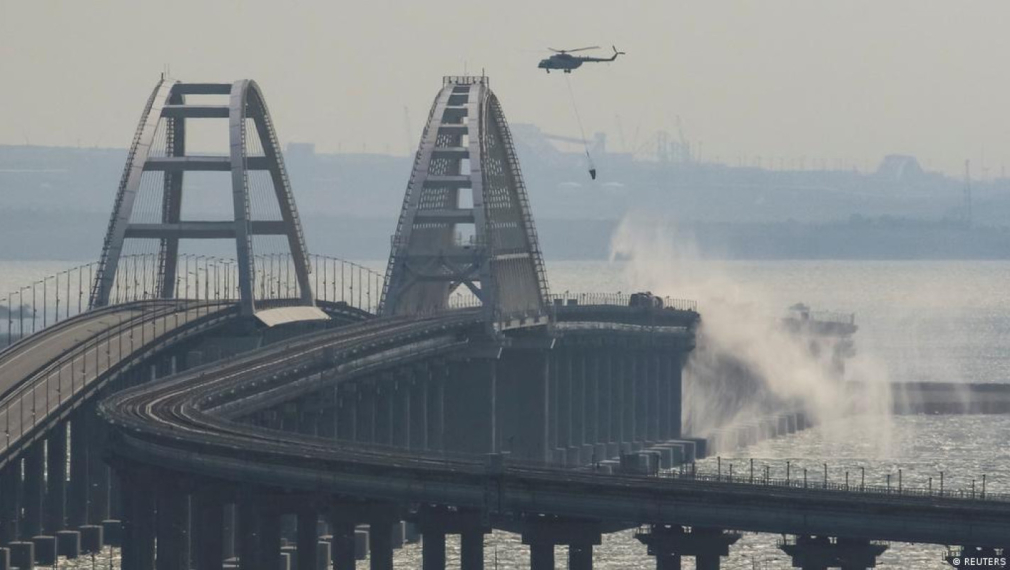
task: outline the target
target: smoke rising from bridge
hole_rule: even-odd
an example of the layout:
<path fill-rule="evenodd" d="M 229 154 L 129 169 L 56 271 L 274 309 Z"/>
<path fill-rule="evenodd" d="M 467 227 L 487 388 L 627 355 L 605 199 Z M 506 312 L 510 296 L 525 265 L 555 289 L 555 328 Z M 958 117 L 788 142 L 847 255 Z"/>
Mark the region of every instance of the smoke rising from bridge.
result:
<path fill-rule="evenodd" d="M 697 300 L 705 309 L 698 333 L 699 347 L 690 354 L 685 370 L 684 414 L 685 432 L 708 436 L 715 430 L 731 431 L 734 427 L 754 423 L 762 417 L 797 410 L 805 412 L 812 421 L 825 425 L 827 437 L 845 437 L 832 428 L 845 416 L 860 414 L 880 423 L 882 437 L 874 441 L 878 454 L 887 450 L 890 440 L 891 386 L 886 368 L 870 355 L 856 353 L 841 366 L 838 355 L 847 339 L 815 333 L 801 321 L 794 329 L 783 326 L 784 307 L 775 307 L 770 294 L 734 277 L 726 265 L 702 260 L 693 243 L 673 239 L 663 225 L 640 214 L 625 217 L 612 237 L 611 257 L 627 259 L 627 282 L 639 284 L 662 296 L 674 292 Z M 861 391 L 846 389 L 846 381 L 854 381 L 868 389 Z"/>

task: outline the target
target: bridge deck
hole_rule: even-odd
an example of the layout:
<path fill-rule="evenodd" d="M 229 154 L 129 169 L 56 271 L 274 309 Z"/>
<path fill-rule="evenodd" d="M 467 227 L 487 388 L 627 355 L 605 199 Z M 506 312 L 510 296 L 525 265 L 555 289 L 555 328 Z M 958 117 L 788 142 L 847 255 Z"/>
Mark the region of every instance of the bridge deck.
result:
<path fill-rule="evenodd" d="M 487 509 L 500 514 L 542 513 L 626 523 L 657 523 L 708 526 L 760 532 L 823 535 L 942 544 L 1000 544 L 1010 533 L 1010 502 L 933 496 L 881 495 L 848 491 L 803 489 L 696 480 L 606 474 L 518 463 L 490 470 L 482 458 L 418 455 L 387 447 L 346 445 L 333 440 L 268 429 L 237 422 L 231 406 L 282 384 L 297 395 L 299 378 L 319 378 L 321 370 L 329 370 L 326 380 L 335 384 L 371 362 L 386 361 L 394 348 L 402 349 L 405 364 L 424 342 L 474 323 L 449 316 L 409 322 L 384 319 L 315 336 L 278 349 L 261 351 L 194 374 L 117 394 L 102 404 L 102 413 L 117 429 L 116 453 L 129 459 L 179 472 L 262 485 L 385 500 L 419 501 Z M 494 489 L 495 503 L 488 503 L 488 489 Z"/>
<path fill-rule="evenodd" d="M 225 302 L 160 301 L 145 301 L 98 310 L 86 313 L 27 338 L 0 354 L 0 466 L 7 461 L 13 451 L 28 443 L 39 430 L 75 406 L 80 394 L 88 391 L 110 371 L 114 371 L 127 361 L 166 344 L 182 329 L 201 328 L 224 316 L 234 304 Z"/>

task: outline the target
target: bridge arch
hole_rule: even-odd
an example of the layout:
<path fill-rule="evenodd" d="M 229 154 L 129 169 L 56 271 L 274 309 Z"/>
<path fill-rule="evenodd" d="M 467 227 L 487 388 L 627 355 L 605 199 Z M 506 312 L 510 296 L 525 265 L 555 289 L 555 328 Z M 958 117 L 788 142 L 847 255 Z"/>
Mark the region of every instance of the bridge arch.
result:
<path fill-rule="evenodd" d="M 410 315 L 446 309 L 451 294 L 462 286 L 480 301 L 487 321 L 500 329 L 545 320 L 549 296 L 548 283 L 527 194 L 509 129 L 502 109 L 485 76 L 444 77 L 443 86 L 436 97 L 417 152 L 391 248 L 380 312 L 386 315 Z"/>
<path fill-rule="evenodd" d="M 235 244 L 242 314 L 251 315 L 256 311 L 255 289 L 256 273 L 252 236 L 282 236 L 286 238 L 297 281 L 297 303 L 308 306 L 314 305 L 309 275 L 310 271 L 304 237 L 275 130 L 260 88 L 253 80 L 240 80 L 233 83 L 185 83 L 163 77 L 156 86 L 146 105 L 132 143 L 116 197 L 90 299 L 91 306 L 97 307 L 109 304 L 125 242 L 129 239 L 155 239 L 160 241 L 154 297 L 172 298 L 177 296 L 179 242 L 183 239 L 233 239 Z M 231 173 L 232 219 L 220 221 L 182 220 L 183 181 L 186 172 L 226 171 Z M 186 152 L 186 121 L 214 118 L 228 118 L 229 152 L 227 156 L 191 155 Z M 280 212 L 280 220 L 255 220 L 251 213 L 249 174 L 252 170 L 268 172 Z M 146 172 L 163 173 L 158 223 L 146 223 L 134 219 L 134 208 Z M 189 97 L 228 96 L 227 104 L 186 103 Z M 263 154 L 252 152 L 250 142 L 254 135 Z M 164 156 L 151 151 L 164 141 Z M 255 132 L 250 134 L 249 119 Z"/>

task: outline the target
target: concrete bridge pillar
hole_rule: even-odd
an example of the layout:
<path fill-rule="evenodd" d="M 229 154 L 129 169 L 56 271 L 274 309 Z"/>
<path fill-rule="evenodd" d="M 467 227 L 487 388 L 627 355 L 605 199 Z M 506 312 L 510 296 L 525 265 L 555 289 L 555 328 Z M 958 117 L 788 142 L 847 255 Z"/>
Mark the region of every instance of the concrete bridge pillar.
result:
<path fill-rule="evenodd" d="M 876 567 L 876 560 L 888 547 L 882 544 L 874 544 L 867 540 L 839 538 L 835 539 L 824 536 L 806 536 L 797 536 L 792 544 L 783 544 L 779 547 L 787 554 L 791 556 L 793 567 L 805 570 L 820 570 L 835 567 L 839 567 L 845 570 L 851 570 L 871 568 Z"/>
<path fill-rule="evenodd" d="M 88 449 L 87 455 L 88 503 L 87 511 L 88 515 L 88 523 L 99 525 L 109 518 L 110 496 L 110 470 L 103 457 L 105 442 L 105 424 L 98 419 L 96 408 L 92 405 L 83 409 L 86 419 L 86 434 Z"/>
<path fill-rule="evenodd" d="M 369 544 L 370 566 L 371 570 L 393 570 L 393 559 L 392 528 L 395 521 L 388 519 L 370 520 L 369 527 Z"/>
<path fill-rule="evenodd" d="M 194 551 L 192 556 L 197 570 L 223 570 L 223 562 L 226 557 L 224 545 L 225 539 L 225 504 L 216 496 L 217 492 L 210 490 L 204 490 L 193 495 L 192 500 L 193 520 L 191 547 Z"/>
<path fill-rule="evenodd" d="M 440 529 L 436 528 L 429 528 L 422 531 L 422 570 L 444 570 L 446 563 L 446 555 L 445 551 L 446 533 Z"/>
<path fill-rule="evenodd" d="M 601 440 L 605 445 L 605 451 L 604 455 L 608 458 L 616 456 L 618 449 L 618 411 L 616 407 L 616 390 L 617 382 L 615 376 L 613 351 L 605 348 L 600 350 L 600 378 Z"/>
<path fill-rule="evenodd" d="M 649 383 L 650 378 L 649 369 L 648 352 L 643 350 L 637 350 L 631 353 L 631 357 L 633 368 L 635 408 L 635 436 L 634 441 L 638 450 L 645 446 L 645 442 L 649 441 L 648 427 L 650 422 L 649 405 L 650 396 Z"/>
<path fill-rule="evenodd" d="M 497 409 L 500 419 L 498 423 L 500 451 L 508 452 L 517 459 L 527 461 L 546 462 L 551 459 L 553 446 L 549 444 L 551 415 L 550 403 L 549 354 L 546 349 L 515 349 L 504 351 L 498 363 L 498 376 L 497 380 L 498 396 Z"/>
<path fill-rule="evenodd" d="M 413 451 L 422 451 L 428 449 L 428 425 L 429 421 L 428 414 L 428 392 L 430 372 L 428 367 L 423 365 L 415 368 L 412 373 L 412 377 L 409 386 L 406 385 L 409 411 L 409 425 L 408 448 Z"/>
<path fill-rule="evenodd" d="M 444 391 L 444 431 L 453 436 L 445 442 L 447 450 L 453 452 L 480 454 L 490 453 L 496 451 L 496 360 L 488 358 L 474 358 L 455 362 L 450 363 L 450 375 Z"/>
<path fill-rule="evenodd" d="M 584 457 L 585 435 L 585 381 L 584 350 L 580 347 L 568 350 L 568 369 L 570 388 L 571 432 L 569 450 L 569 459 L 568 464 L 574 466 L 585 464 L 589 462 L 592 457 Z"/>
<path fill-rule="evenodd" d="M 641 392 L 644 403 L 642 409 L 645 416 L 643 436 L 643 442 L 652 443 L 658 441 L 658 362 L 654 347 L 650 347 L 639 352 L 640 377 L 644 383 Z"/>
<path fill-rule="evenodd" d="M 24 454 L 23 501 L 24 518 L 21 530 L 23 540 L 29 540 L 33 537 L 42 534 L 42 521 L 44 494 L 44 484 L 45 440 L 39 439 L 30 445 Z"/>
<path fill-rule="evenodd" d="M 573 440 L 572 435 L 572 407 L 573 396 L 572 383 L 571 356 L 568 349 L 562 349 L 554 352 L 551 356 L 553 362 L 552 371 L 552 377 L 556 379 L 556 389 L 553 393 L 556 404 L 554 412 L 556 413 L 556 443 L 555 447 L 556 461 L 567 465 L 571 464 L 570 457 Z"/>
<path fill-rule="evenodd" d="M 12 460 L 0 470 L 0 544 L 7 544 L 18 539 L 20 522 L 21 482 L 21 460 Z"/>
<path fill-rule="evenodd" d="M 156 524 L 156 538 L 157 548 L 155 562 L 156 570 L 189 570 L 190 507 L 189 496 L 179 483 L 167 477 L 162 477 L 156 484 L 157 505 Z"/>
<path fill-rule="evenodd" d="M 358 398 L 356 405 L 356 420 L 355 437 L 354 441 L 362 443 L 370 443 L 376 441 L 376 422 L 377 396 L 374 388 L 367 380 L 356 383 Z"/>
<path fill-rule="evenodd" d="M 326 392 L 326 397 L 319 415 L 318 435 L 330 439 L 336 439 L 338 430 L 337 424 L 338 418 L 337 412 L 338 410 L 339 386 L 335 386 Z"/>
<path fill-rule="evenodd" d="M 560 381 L 558 367 L 558 360 L 556 355 L 548 353 L 546 364 L 547 399 L 547 417 L 548 441 L 547 458 L 548 462 L 558 462 L 557 450 L 560 443 L 559 433 L 560 425 Z"/>
<path fill-rule="evenodd" d="M 569 545 L 569 568 L 575 570 L 592 570 L 592 545 L 600 545 L 602 535 L 599 523 L 592 521 L 562 519 L 554 517 L 537 517 L 528 520 L 523 524 L 522 543 L 530 546 L 531 558 L 531 570 L 553 570 L 555 561 L 554 550 L 556 545 Z"/>
<path fill-rule="evenodd" d="M 355 547 L 355 526 L 353 522 L 340 521 L 336 523 L 330 523 L 330 529 L 332 534 L 331 551 L 331 555 L 334 567 L 334 570 L 355 570 L 356 566 Z"/>
<path fill-rule="evenodd" d="M 405 449 L 410 447 L 411 430 L 412 426 L 411 417 L 411 385 L 413 381 L 412 370 L 408 368 L 398 372 L 392 386 L 393 412 L 392 435 L 392 444 L 397 447 Z"/>
<path fill-rule="evenodd" d="M 681 351 L 675 354 L 667 354 L 663 360 L 667 362 L 666 371 L 666 381 L 668 394 L 669 408 L 668 418 L 669 424 L 669 430 L 667 439 L 678 439 L 682 437 L 683 399 L 683 386 L 682 377 L 684 362 L 684 355 Z"/>
<path fill-rule="evenodd" d="M 263 497 L 253 493 L 242 496 L 238 507 L 239 529 L 239 561 L 241 570 L 275 570 L 280 567 L 281 523 L 281 514 L 266 504 Z"/>
<path fill-rule="evenodd" d="M 321 408 L 321 403 L 316 397 L 310 398 L 306 397 L 301 399 L 297 402 L 297 431 L 302 434 L 309 435 L 319 435 Z"/>
<path fill-rule="evenodd" d="M 358 396 L 353 383 L 339 384 L 337 388 L 336 434 L 337 440 L 350 441 L 356 441 L 357 415 L 357 402 Z"/>
<path fill-rule="evenodd" d="M 657 356 L 658 361 L 657 380 L 657 414 L 658 418 L 657 433 L 657 441 L 667 441 L 675 438 L 672 427 L 673 401 L 673 382 L 671 382 L 671 355 L 666 351 Z"/>
<path fill-rule="evenodd" d="M 593 564 L 593 547 L 592 543 L 587 542 L 585 543 L 574 543 L 569 546 L 568 556 L 569 560 L 569 570 L 592 570 Z"/>
<path fill-rule="evenodd" d="M 427 410 L 428 414 L 428 424 L 427 441 L 429 450 L 444 450 L 445 416 L 445 385 L 449 372 L 449 367 L 443 362 L 436 362 L 431 365 L 427 388 L 428 400 Z"/>
<path fill-rule="evenodd" d="M 648 553 L 656 557 L 657 570 L 679 569 L 682 556 L 695 556 L 695 567 L 699 570 L 718 570 L 721 563 L 721 557 L 728 556 L 730 546 L 740 539 L 741 534 L 726 532 L 721 530 L 695 527 L 688 531 L 683 527 L 675 525 L 652 525 L 649 531 L 636 534 L 636 538 L 648 547 Z"/>
<path fill-rule="evenodd" d="M 484 570 L 484 542 L 485 532 L 477 526 L 461 533 L 461 570 Z"/>
<path fill-rule="evenodd" d="M 155 490 L 151 484 L 154 477 L 152 473 L 127 469 L 122 469 L 120 475 L 122 483 L 122 503 L 124 511 L 123 529 L 122 570 L 154 570 L 155 564 L 156 510 L 157 506 Z"/>
<path fill-rule="evenodd" d="M 605 454 L 598 451 L 598 446 L 601 442 L 600 431 L 600 400 L 599 395 L 600 373 L 600 359 L 598 355 L 598 347 L 588 347 L 583 356 L 583 366 L 585 381 L 585 410 L 584 414 L 585 430 L 585 443 L 592 449 L 587 460 L 592 461 L 594 457 L 597 461 L 606 459 Z"/>
<path fill-rule="evenodd" d="M 622 389 L 623 395 L 622 402 L 623 406 L 622 415 L 623 424 L 622 443 L 622 452 L 636 450 L 635 444 L 637 440 L 637 392 L 636 388 L 637 380 L 637 374 L 636 361 L 634 355 L 628 352 L 624 352 L 621 359 L 622 363 Z"/>
<path fill-rule="evenodd" d="M 416 521 L 423 538 L 422 565 L 423 570 L 445 570 L 445 535 L 450 534 L 461 534 L 461 549 L 460 554 L 462 570 L 484 570 L 484 535 L 490 530 L 481 519 L 481 514 L 475 510 L 465 510 L 451 509 L 441 506 L 423 505 L 417 512 Z"/>
<path fill-rule="evenodd" d="M 314 508 L 306 507 L 299 510 L 297 514 L 297 567 L 291 570 L 317 570 L 317 553 L 319 538 L 319 514 Z"/>
<path fill-rule="evenodd" d="M 355 529 L 356 521 L 352 509 L 340 503 L 335 503 L 326 514 L 332 537 L 331 544 L 331 558 L 335 570 L 355 570 L 356 565 L 355 550 Z"/>
<path fill-rule="evenodd" d="M 530 562 L 530 570 L 554 570 L 555 566 L 555 561 L 554 544 L 550 543 L 538 543 L 529 544 L 531 557 Z"/>
<path fill-rule="evenodd" d="M 61 422 L 54 429 L 47 440 L 46 446 L 47 454 L 47 482 L 45 528 L 46 532 L 53 534 L 65 528 L 66 510 L 66 496 L 67 438 L 67 422 Z"/>
<path fill-rule="evenodd" d="M 70 528 L 77 528 L 88 523 L 87 511 L 88 481 L 88 463 L 87 459 L 88 451 L 86 423 L 84 409 L 79 409 L 70 418 L 70 479 L 68 487 L 67 504 L 67 523 Z"/>
<path fill-rule="evenodd" d="M 391 445 L 393 441 L 394 407 L 394 382 L 391 374 L 382 374 L 381 378 L 374 382 L 375 392 L 375 438 L 372 442 L 383 445 Z"/>

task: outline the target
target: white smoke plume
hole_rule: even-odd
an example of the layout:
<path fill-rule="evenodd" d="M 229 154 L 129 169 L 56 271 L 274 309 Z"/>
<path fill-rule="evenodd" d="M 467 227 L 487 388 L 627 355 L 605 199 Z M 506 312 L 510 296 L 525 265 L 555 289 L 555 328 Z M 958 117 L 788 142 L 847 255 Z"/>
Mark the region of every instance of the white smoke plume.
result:
<path fill-rule="evenodd" d="M 778 306 L 760 286 L 735 277 L 730 263 L 701 259 L 693 242 L 664 222 L 642 214 L 629 214 L 612 235 L 611 260 L 624 259 L 627 281 L 661 296 L 697 300 L 701 321 L 696 348 L 685 369 L 684 432 L 705 437 L 713 430 L 751 422 L 765 415 L 801 410 L 831 438 L 833 426 L 844 425 L 843 419 L 859 413 L 867 421 L 881 422 L 878 453 L 887 453 L 891 407 L 890 384 L 885 368 L 861 353 L 844 361 L 844 373 L 835 366 L 831 339 L 788 330 L 781 323 L 788 307 Z"/>

